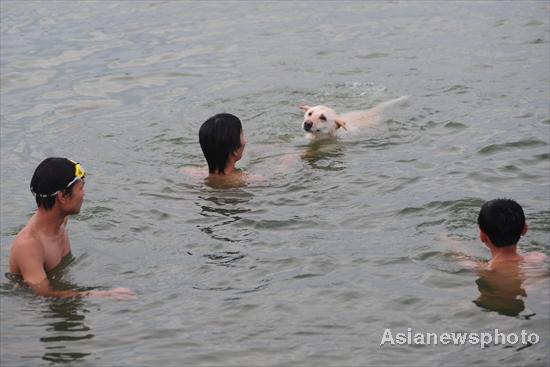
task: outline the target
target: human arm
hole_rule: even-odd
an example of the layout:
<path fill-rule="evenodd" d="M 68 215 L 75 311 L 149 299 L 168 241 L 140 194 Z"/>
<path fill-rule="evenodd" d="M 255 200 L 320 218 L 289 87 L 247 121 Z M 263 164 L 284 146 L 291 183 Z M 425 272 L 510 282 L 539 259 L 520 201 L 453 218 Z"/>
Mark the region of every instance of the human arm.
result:
<path fill-rule="evenodd" d="M 10 272 L 20 275 L 23 281 L 35 294 L 46 297 L 63 298 L 102 297 L 110 297 L 118 299 L 129 299 L 134 298 L 135 294 L 132 290 L 125 288 L 116 288 L 109 290 L 76 291 L 70 290 L 56 290 L 52 288 L 48 279 L 44 266 L 45 262 L 43 249 L 37 241 L 31 237 L 27 236 L 20 236 L 16 241 L 12 247 L 10 258 Z"/>
<path fill-rule="evenodd" d="M 450 235 L 443 235 L 438 238 L 438 242 L 448 249 L 451 254 L 453 255 L 453 259 L 457 261 L 461 266 L 467 269 L 476 271 L 485 269 L 487 267 L 487 263 L 476 258 L 468 254 L 466 250 L 463 245 L 457 238 Z"/>
<path fill-rule="evenodd" d="M 189 176 L 197 178 L 205 178 L 209 175 L 208 168 L 206 167 L 200 167 L 188 166 L 181 168 L 179 171 L 188 176 Z"/>
<path fill-rule="evenodd" d="M 119 287 L 106 290 L 72 291 L 74 290 L 56 290 L 52 288 L 47 278 L 37 284 L 33 284 L 28 282 L 24 282 L 33 290 L 35 294 L 45 297 L 60 298 L 81 298 L 88 297 L 111 298 L 122 300 L 134 299 L 136 295 L 131 289 Z"/>
<path fill-rule="evenodd" d="M 300 160 L 300 156 L 296 153 L 285 153 L 284 155 L 279 158 L 277 166 L 275 168 L 274 172 L 277 173 L 286 173 L 291 166 L 295 164 Z"/>
<path fill-rule="evenodd" d="M 12 247 L 12 251 L 10 257 L 10 267 L 14 269 L 21 277 L 23 281 L 35 294 L 46 297 L 67 298 L 76 298 L 85 296 L 83 292 L 71 291 L 58 291 L 51 288 L 44 266 L 44 253 L 42 247 L 38 243 L 33 243 L 33 239 L 28 239 L 28 241 L 17 243 Z"/>

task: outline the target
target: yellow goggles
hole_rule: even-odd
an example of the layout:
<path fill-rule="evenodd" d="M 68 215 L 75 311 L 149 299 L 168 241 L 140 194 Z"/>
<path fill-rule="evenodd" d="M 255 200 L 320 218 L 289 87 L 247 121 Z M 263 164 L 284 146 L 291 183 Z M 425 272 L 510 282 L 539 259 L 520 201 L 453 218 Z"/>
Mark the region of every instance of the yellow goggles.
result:
<path fill-rule="evenodd" d="M 72 160 L 69 160 L 75 164 L 75 175 L 74 179 L 70 181 L 67 185 L 64 190 L 71 186 L 73 184 L 79 179 L 83 180 L 86 176 L 86 172 L 85 170 L 79 163 Z"/>
<path fill-rule="evenodd" d="M 66 185 L 64 189 L 58 190 L 55 192 L 51 194 L 38 194 L 33 192 L 31 187 L 31 191 L 35 196 L 42 197 L 52 197 L 56 195 L 58 193 L 67 189 L 72 185 L 78 180 L 83 180 L 86 176 L 86 172 L 84 168 L 77 162 L 70 160 L 71 162 L 75 164 L 75 174 L 74 172 L 75 177 Z"/>

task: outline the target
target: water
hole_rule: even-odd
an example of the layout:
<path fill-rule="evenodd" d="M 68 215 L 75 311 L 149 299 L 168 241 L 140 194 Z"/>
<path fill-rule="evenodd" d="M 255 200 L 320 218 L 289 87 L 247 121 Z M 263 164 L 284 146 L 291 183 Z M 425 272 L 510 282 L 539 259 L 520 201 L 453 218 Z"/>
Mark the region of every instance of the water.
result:
<path fill-rule="evenodd" d="M 476 215 L 483 201 L 502 196 L 515 198 L 525 209 L 531 230 L 519 243 L 522 250 L 549 253 L 550 64 L 548 2 L 35 2 L 1 1 L 1 268 L 6 271 L 9 245 L 36 207 L 27 187 L 36 165 L 46 156 L 65 156 L 80 161 L 90 173 L 82 213 L 69 221 L 74 259 L 55 280 L 59 287 L 130 287 L 138 293 L 136 300 L 121 302 L 106 299 L 56 300 L 37 298 L 2 278 L 0 345 L 2 366 L 74 365 L 79 366 L 221 365 L 318 366 L 411 365 L 545 365 L 549 362 L 550 290 L 547 261 L 525 287 L 524 310 L 514 317 L 477 306 L 479 276 L 464 269 L 444 240 L 449 236 L 459 239 L 463 251 L 483 260 L 490 257 L 477 238 Z M 267 180 L 233 189 L 216 189 L 181 173 L 181 168 L 205 165 L 197 140 L 198 127 L 207 117 L 224 110 L 241 117 L 248 143 L 241 167 Z M 341 112 L 366 108 L 401 95 L 410 95 L 408 102 L 391 110 L 379 126 L 361 135 L 318 145 L 302 140 L 300 104 L 326 104 Z M 528 346 L 491 345 L 379 346 L 386 327 L 396 332 L 475 332 L 538 333 L 541 342 Z M 274 169 L 286 154 L 300 156 L 285 172 Z"/>

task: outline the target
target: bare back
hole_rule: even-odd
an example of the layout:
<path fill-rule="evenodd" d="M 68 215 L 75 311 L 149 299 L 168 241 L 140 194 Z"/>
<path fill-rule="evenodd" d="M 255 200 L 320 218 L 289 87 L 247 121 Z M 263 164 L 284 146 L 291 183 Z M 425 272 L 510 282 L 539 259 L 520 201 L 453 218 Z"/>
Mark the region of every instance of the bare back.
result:
<path fill-rule="evenodd" d="M 544 255 L 540 253 L 531 253 L 523 256 L 519 254 L 517 257 L 500 261 L 492 261 L 477 268 L 479 277 L 476 281 L 480 295 L 474 302 L 477 306 L 509 316 L 516 316 L 522 312 L 525 308 L 524 300 L 528 295 L 526 286 L 533 281 L 547 277 L 547 272 L 544 268 Z"/>

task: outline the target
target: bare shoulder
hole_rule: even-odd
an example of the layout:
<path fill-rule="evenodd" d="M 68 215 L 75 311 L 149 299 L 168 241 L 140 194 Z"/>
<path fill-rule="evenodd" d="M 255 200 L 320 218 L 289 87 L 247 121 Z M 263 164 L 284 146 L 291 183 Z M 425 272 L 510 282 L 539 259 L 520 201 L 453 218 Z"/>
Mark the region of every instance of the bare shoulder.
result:
<path fill-rule="evenodd" d="M 25 226 L 16 236 L 14 241 L 12 245 L 12 247 L 32 246 L 33 243 L 38 242 L 38 238 L 30 228 L 29 230 L 29 226 Z"/>
<path fill-rule="evenodd" d="M 40 240 L 32 231 L 27 228 L 23 228 L 18 234 L 12 244 L 11 248 L 12 254 L 27 254 L 30 252 L 35 253 L 39 253 L 43 252 L 43 248 L 41 244 Z"/>
<path fill-rule="evenodd" d="M 39 239 L 32 231 L 25 227 L 19 232 L 11 246 L 10 252 L 9 265 L 10 272 L 17 273 L 21 273 L 21 269 L 22 263 L 26 262 L 29 260 L 39 260 L 44 258 L 44 249 Z"/>

